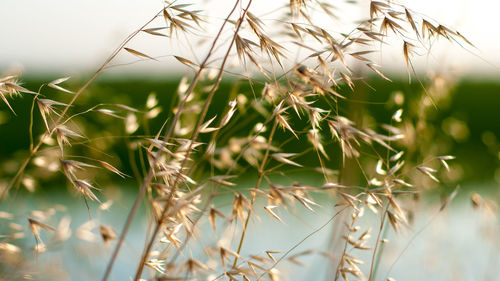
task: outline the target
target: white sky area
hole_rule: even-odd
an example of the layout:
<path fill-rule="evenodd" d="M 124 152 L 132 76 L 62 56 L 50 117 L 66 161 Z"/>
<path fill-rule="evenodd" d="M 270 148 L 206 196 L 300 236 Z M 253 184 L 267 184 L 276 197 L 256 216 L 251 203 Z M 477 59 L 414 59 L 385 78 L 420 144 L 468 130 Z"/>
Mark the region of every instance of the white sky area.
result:
<path fill-rule="evenodd" d="M 0 73 L 17 70 L 32 74 L 50 74 L 73 75 L 96 70 L 120 43 L 132 32 L 142 25 L 163 7 L 163 1 L 156 0 L 0 0 L 0 41 Z M 467 75 L 497 77 L 500 72 L 500 29 L 497 24 L 500 10 L 500 1 L 486 0 L 420 0 L 399 2 L 411 9 L 455 30 L 467 37 L 478 49 L 467 47 L 465 49 L 442 38 L 433 48 L 432 55 L 428 56 L 422 51 L 421 62 L 415 62 L 419 70 L 436 71 L 449 71 L 460 76 Z M 183 71 L 170 55 L 180 54 L 199 62 L 205 53 L 206 49 L 190 49 L 187 44 L 180 44 L 145 34 L 141 34 L 126 46 L 159 58 L 157 62 L 137 62 L 137 58 L 129 54 L 120 54 L 115 63 L 124 65 L 108 69 L 117 73 L 124 72 L 155 73 L 177 73 Z M 403 60 L 401 42 L 393 48 L 384 48 L 377 58 L 384 71 L 406 74 L 406 68 Z M 208 14 L 218 26 L 220 21 L 235 2 L 227 0 L 218 0 L 216 5 L 209 6 Z M 347 18 L 367 19 L 369 15 L 367 0 L 361 0 L 359 5 L 340 11 Z M 254 6 L 250 9 L 254 14 L 266 17 L 264 13 L 287 2 L 271 0 L 254 0 Z M 201 6 L 206 1 L 185 1 L 179 0 L 178 3 L 196 3 Z M 161 26 L 160 19 L 149 27 Z M 213 26 L 208 34 L 214 34 L 217 26 Z M 331 1 L 335 4 L 341 1 Z"/>

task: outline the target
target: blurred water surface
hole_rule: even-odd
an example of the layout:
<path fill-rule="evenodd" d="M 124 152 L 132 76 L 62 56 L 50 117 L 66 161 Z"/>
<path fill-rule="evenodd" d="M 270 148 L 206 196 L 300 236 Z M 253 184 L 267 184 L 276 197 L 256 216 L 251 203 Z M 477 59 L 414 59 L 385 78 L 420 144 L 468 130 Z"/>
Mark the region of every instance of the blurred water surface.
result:
<path fill-rule="evenodd" d="M 380 237 L 389 241 L 382 246 L 375 280 L 385 280 L 389 276 L 397 280 L 500 280 L 496 271 L 500 265 L 500 233 L 497 213 L 482 209 L 474 209 L 470 203 L 470 189 L 478 186 L 466 186 L 445 210 L 439 211 L 440 203 L 439 194 L 426 194 L 415 206 L 415 216 L 408 227 L 403 227 L 397 234 L 391 229 L 384 229 Z M 258 202 L 254 207 L 258 215 L 250 223 L 242 252 L 242 256 L 255 255 L 266 256 L 265 251 L 278 251 L 274 255 L 277 259 L 294 247 L 287 257 L 312 249 L 311 254 L 297 258 L 303 265 L 295 265 L 286 258 L 278 265 L 281 280 L 331 280 L 336 265 L 335 257 L 342 251 L 344 243 L 340 236 L 345 234 L 344 221 L 347 215 L 339 215 L 331 221 L 332 216 L 340 207 L 334 208 L 335 200 L 324 196 L 313 199 L 320 205 L 312 212 L 300 206 L 286 210 L 282 208 L 276 211 L 285 223 L 280 223 L 263 210 L 264 202 Z M 116 242 L 106 243 L 101 239 L 97 227 L 90 230 L 95 236 L 90 242 L 82 240 L 78 229 L 89 220 L 89 214 L 83 199 L 69 195 L 65 190 L 60 192 L 51 191 L 42 195 L 23 194 L 9 203 L 15 214 L 14 221 L 28 228 L 27 218 L 35 215 L 28 210 L 41 210 L 60 205 L 67 208 L 56 212 L 47 223 L 54 226 L 63 217 L 71 217 L 72 236 L 65 243 L 55 243 L 50 233 L 41 233 L 48 248 L 46 252 L 36 254 L 31 248 L 36 245 L 35 238 L 26 231 L 26 237 L 14 242 L 23 248 L 26 265 L 25 273 L 37 280 L 97 280 L 101 278 L 111 252 Z M 140 254 L 144 245 L 145 231 L 149 227 L 145 209 L 141 208 L 132 225 L 113 272 L 111 280 L 129 280 L 135 271 Z M 92 219 L 96 225 L 106 224 L 118 232 L 122 227 L 135 196 L 133 189 L 128 189 L 117 197 L 109 211 L 99 211 L 96 204 L 90 202 Z M 216 236 L 206 219 L 186 254 L 207 263 L 202 248 L 215 245 Z M 224 237 L 218 244 L 234 248 L 239 237 L 240 226 L 239 222 L 229 225 L 218 224 L 217 237 Z M 372 226 L 371 236 L 368 245 L 373 246 L 378 233 L 380 217 L 367 209 L 358 224 L 361 228 L 354 237 Z M 360 268 L 368 275 L 373 251 L 349 250 L 348 253 L 364 261 Z M 232 196 L 223 196 L 212 202 L 229 216 L 231 211 Z M 479 186 L 488 196 L 496 196 L 498 185 Z M 7 221 L 3 220 L 1 227 L 5 232 Z M 324 258 L 326 253 L 332 254 L 333 259 Z"/>

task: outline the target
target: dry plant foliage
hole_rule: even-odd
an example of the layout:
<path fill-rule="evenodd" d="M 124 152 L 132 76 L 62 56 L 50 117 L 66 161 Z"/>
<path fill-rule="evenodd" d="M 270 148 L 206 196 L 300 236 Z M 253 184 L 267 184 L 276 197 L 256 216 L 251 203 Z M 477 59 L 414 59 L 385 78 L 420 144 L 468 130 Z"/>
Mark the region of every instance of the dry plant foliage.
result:
<path fill-rule="evenodd" d="M 416 76 L 411 61 L 417 50 L 429 50 L 435 40 L 450 40 L 466 45 L 471 43 L 461 34 L 393 1 L 371 1 L 365 19 L 345 25 L 339 18 L 342 9 L 324 1 L 292 0 L 281 8 L 262 16 L 252 11 L 253 1 L 236 1 L 215 35 L 206 30 L 211 20 L 195 5 L 165 1 L 165 7 L 143 26 L 129 36 L 84 86 L 75 92 L 64 85 L 69 77 L 58 79 L 44 85 L 36 92 L 23 88 L 15 75 L 0 78 L 0 98 L 14 114 L 9 99 L 22 94 L 33 99 L 31 120 L 40 120 L 44 133 L 32 136 L 28 156 L 1 191 L 2 209 L 20 184 L 35 192 L 39 173 L 63 174 L 74 191 L 83 198 L 89 209 L 90 220 L 73 231 L 77 237 L 90 243 L 101 240 L 112 252 L 103 280 L 110 280 L 111 270 L 139 206 L 146 203 L 151 219 L 143 252 L 139 257 L 129 257 L 138 261 L 136 280 L 281 280 L 280 263 L 301 264 L 301 256 L 317 254 L 330 261 L 334 280 L 374 280 L 377 250 L 382 242 L 381 230 L 387 223 L 397 232 L 410 225 L 409 210 L 404 203 L 421 190 L 431 188 L 440 182 L 438 170 L 450 169 L 448 163 L 453 157 L 419 150 L 418 127 L 405 119 L 402 100 L 396 101 L 392 121 L 372 127 L 365 126 L 349 112 L 350 102 L 368 72 L 390 81 L 374 60 L 375 51 L 390 38 L 399 40 L 409 75 Z M 130 46 L 139 34 L 175 42 L 188 38 L 189 44 L 206 54 L 202 59 L 174 53 L 168 63 L 176 61 L 188 67 L 192 73 L 180 81 L 177 93 L 167 93 L 177 104 L 166 113 L 153 93 L 142 107 L 113 103 L 101 104 L 82 110 L 78 106 L 78 99 L 99 74 L 112 65 L 117 56 L 162 62 L 161 58 Z M 248 224 L 257 213 L 269 217 L 279 224 L 288 224 L 283 212 L 291 212 L 296 205 L 313 212 L 318 208 L 317 196 L 331 196 L 335 202 L 331 222 L 342 233 L 343 249 L 330 252 L 313 249 L 297 253 L 284 249 L 253 253 L 245 247 L 245 234 L 257 225 Z M 132 177 L 120 169 L 126 165 L 106 153 L 76 156 L 98 144 L 99 135 L 88 135 L 84 121 L 91 114 L 123 124 L 122 135 L 112 137 L 126 139 L 135 171 Z M 103 195 L 107 184 L 115 182 L 122 186 L 140 183 L 136 200 L 122 229 L 114 229 L 105 222 L 100 223 L 91 218 L 91 213 L 113 209 L 113 201 Z M 30 229 L 36 240 L 35 252 L 43 252 L 55 244 L 66 241 L 72 234 L 67 216 L 57 223 L 50 217 L 59 209 L 33 212 L 28 219 Z M 226 76 L 247 80 L 254 92 L 231 94 L 222 110 L 210 116 L 220 82 Z M 18 264 L 22 249 L 15 244 L 26 230 L 12 225 L 12 233 L 2 234 L 0 252 L 9 254 L 1 263 L 7 266 Z M 314 186 L 298 181 L 288 185 L 279 176 L 302 170 L 315 173 L 324 180 L 322 185 Z M 366 210 L 378 214 L 381 220 L 373 223 L 376 239 L 370 239 L 373 229 L 361 229 L 357 222 Z M 165 117 L 164 125 L 154 133 L 142 128 L 147 121 Z M 431 108 L 438 98 L 431 89 L 422 96 L 422 107 Z M 217 238 L 212 244 L 204 244 L 207 223 L 211 226 Z M 306 143 L 308 148 L 301 151 L 287 151 L 287 143 Z M 231 207 L 219 206 L 214 199 L 232 197 Z M 374 257 L 370 260 L 362 260 L 354 255 L 359 251 L 368 251 Z M 362 172 L 362 180 L 349 178 L 349 169 Z M 65 95 L 57 100 L 45 85 Z M 252 131 L 242 131 L 244 122 L 254 122 Z M 477 194 L 472 199 L 475 206 L 486 205 Z M 1 214 L 2 221 L 15 218 L 5 209 Z M 203 254 L 193 255 L 191 251 L 202 243 Z M 249 187 L 244 177 L 248 175 L 256 175 Z M 56 239 L 47 244 L 42 239 L 53 234 Z M 330 28 L 333 21 L 340 29 Z"/>

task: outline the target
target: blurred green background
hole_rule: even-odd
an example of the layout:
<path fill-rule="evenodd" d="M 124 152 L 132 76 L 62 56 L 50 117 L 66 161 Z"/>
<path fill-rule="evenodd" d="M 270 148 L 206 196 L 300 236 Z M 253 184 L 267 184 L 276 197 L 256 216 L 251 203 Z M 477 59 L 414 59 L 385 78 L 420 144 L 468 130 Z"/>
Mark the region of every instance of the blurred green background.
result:
<path fill-rule="evenodd" d="M 437 104 L 426 109 L 427 130 L 431 131 L 427 137 L 427 142 L 439 142 L 439 151 L 432 151 L 434 155 L 452 154 L 458 158 L 452 162 L 459 167 L 458 182 L 490 183 L 500 182 L 500 140 L 500 85 L 499 81 L 463 80 L 455 83 L 443 82 L 447 84 L 443 88 L 446 93 L 441 97 L 434 97 Z M 94 82 L 73 107 L 74 112 L 82 111 L 96 104 L 103 103 L 110 104 L 114 103 L 128 105 L 140 109 L 145 107 L 146 99 L 151 93 L 155 93 L 163 112 L 149 123 L 147 128 L 141 128 L 143 134 L 155 134 L 167 117 L 167 112 L 174 106 L 179 79 L 147 79 L 131 76 L 119 78 L 104 78 Z M 393 97 L 399 93 L 404 96 L 403 108 L 407 111 L 418 112 L 420 103 L 411 103 L 426 94 L 418 82 L 409 83 L 403 79 L 390 82 L 374 78 L 358 84 L 346 103 L 342 110 L 363 110 L 364 114 L 363 120 L 373 120 L 379 123 L 388 123 L 395 110 Z M 29 95 L 23 93 L 23 97 L 17 97 L 9 100 L 17 115 L 12 114 L 4 104 L 0 104 L 0 134 L 2 141 L 0 147 L 0 156 L 3 160 L 0 169 L 0 178 L 8 178 L 9 171 L 15 170 L 14 160 L 26 155 L 29 144 L 28 132 L 32 99 Z M 216 95 L 216 101 L 210 109 L 208 116 L 221 112 L 226 105 L 228 99 L 240 92 L 245 92 L 250 96 L 261 91 L 262 85 L 249 85 L 247 81 L 230 80 L 222 83 Z M 86 129 L 101 132 L 103 136 L 123 135 L 123 125 L 117 126 L 121 120 L 102 115 L 91 114 L 85 117 Z M 36 91 L 40 85 L 51 80 L 38 77 L 22 77 L 23 87 Z M 121 159 L 123 163 L 129 163 L 125 144 L 114 144 L 113 150 Z M 52 89 L 45 88 L 43 94 L 56 100 L 68 100 L 71 96 L 67 94 L 61 94 Z M 34 136 L 44 128 L 38 112 L 35 110 Z M 254 122 L 240 122 L 236 131 L 247 132 L 253 128 Z M 66 88 L 77 89 L 82 82 L 77 79 L 68 83 Z M 131 166 L 122 167 L 127 174 L 132 174 Z M 427 91 L 432 90 L 433 85 L 425 84 Z M 291 148 L 296 151 L 301 148 Z"/>

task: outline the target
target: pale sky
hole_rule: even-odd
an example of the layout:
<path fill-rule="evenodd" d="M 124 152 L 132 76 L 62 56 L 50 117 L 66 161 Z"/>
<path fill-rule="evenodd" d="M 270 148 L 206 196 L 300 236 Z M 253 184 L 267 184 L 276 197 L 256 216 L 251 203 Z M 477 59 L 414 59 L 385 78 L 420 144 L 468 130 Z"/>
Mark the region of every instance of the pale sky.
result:
<path fill-rule="evenodd" d="M 157 0 L 0 0 L 0 33 L 1 37 L 0 52 L 0 73 L 15 69 L 21 69 L 27 73 L 58 73 L 71 75 L 95 70 L 120 43 L 128 35 L 144 23 L 163 7 L 163 1 Z M 500 2 L 491 0 L 421 0 L 417 1 L 402 1 L 406 6 L 459 31 L 475 44 L 478 49 L 468 48 L 473 54 L 455 45 L 449 43 L 439 44 L 432 55 L 439 60 L 438 65 L 425 64 L 427 68 L 440 67 L 443 60 L 457 73 L 463 75 L 481 75 L 486 74 L 493 77 L 500 74 L 500 30 L 497 23 Z M 172 43 L 156 44 L 145 36 L 141 35 L 129 45 L 140 51 L 145 49 L 157 55 L 186 52 L 182 47 Z M 120 67 L 120 71 L 172 72 L 176 68 L 166 60 L 160 59 L 154 66 L 141 67 L 142 62 Z M 400 58 L 401 54 L 400 46 L 393 51 L 384 51 L 380 63 L 384 69 L 401 70 L 401 58 L 394 65 L 392 56 Z M 233 1 L 219 0 L 216 6 L 210 7 L 210 17 L 221 18 L 229 9 Z M 252 11 L 256 14 L 271 8 L 270 5 L 279 6 L 278 1 L 268 0 L 254 0 L 255 4 Z M 368 15 L 367 4 L 351 11 L 355 16 Z M 134 61 L 133 57 L 119 56 L 117 62 L 125 64 Z M 203 54 L 203 50 L 191 50 L 191 53 L 198 53 L 200 58 Z M 188 3 L 197 3 L 192 0 Z"/>

